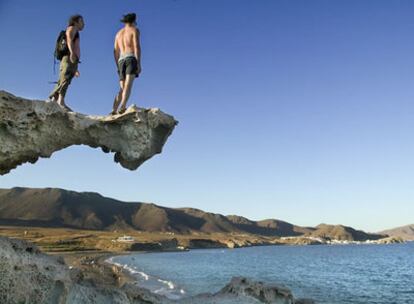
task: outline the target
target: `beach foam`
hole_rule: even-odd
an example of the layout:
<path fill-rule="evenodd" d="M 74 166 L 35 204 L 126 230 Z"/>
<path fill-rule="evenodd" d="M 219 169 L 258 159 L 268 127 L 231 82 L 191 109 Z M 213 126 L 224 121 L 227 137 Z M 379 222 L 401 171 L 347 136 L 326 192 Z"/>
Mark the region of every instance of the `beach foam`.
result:
<path fill-rule="evenodd" d="M 170 299 L 175 300 L 182 298 L 186 293 L 186 292 L 183 288 L 179 288 L 174 282 L 160 278 L 150 275 L 139 269 L 135 266 L 131 265 L 127 262 L 125 263 L 115 262 L 113 258 L 120 258 L 118 257 L 111 257 L 106 260 L 106 262 L 117 266 L 124 269 L 137 279 L 137 284 L 141 287 L 145 288 L 156 294 L 165 296 Z M 135 258 L 130 260 L 135 262 Z"/>

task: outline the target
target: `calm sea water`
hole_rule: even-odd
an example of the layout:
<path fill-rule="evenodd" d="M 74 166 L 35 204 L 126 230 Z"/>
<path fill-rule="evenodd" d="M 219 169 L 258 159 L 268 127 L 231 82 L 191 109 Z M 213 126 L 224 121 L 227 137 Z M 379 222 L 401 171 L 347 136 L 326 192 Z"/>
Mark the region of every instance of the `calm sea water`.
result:
<path fill-rule="evenodd" d="M 155 292 L 166 295 L 172 299 L 204 292 L 215 292 L 222 288 L 233 276 L 244 276 L 258 280 L 281 284 L 290 288 L 296 297 L 314 298 L 318 303 L 341 304 L 357 303 L 362 304 L 414 304 L 414 242 L 406 244 L 377 245 L 296 246 L 272 246 L 235 249 L 224 249 L 194 250 L 187 252 L 136 254 L 111 258 L 113 263 L 122 264 L 134 273 L 141 285 Z"/>

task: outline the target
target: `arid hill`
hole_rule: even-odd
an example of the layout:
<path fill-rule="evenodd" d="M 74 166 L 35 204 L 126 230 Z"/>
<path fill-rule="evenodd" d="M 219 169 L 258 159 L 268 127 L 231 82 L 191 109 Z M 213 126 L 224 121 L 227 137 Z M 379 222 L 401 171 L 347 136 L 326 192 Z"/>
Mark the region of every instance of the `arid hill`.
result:
<path fill-rule="evenodd" d="M 113 199 L 104 197 L 97 193 L 85 192 L 81 193 L 55 188 L 36 189 L 32 188 L 14 188 L 10 189 L 0 189 L 0 225 L 51 227 L 62 227 L 95 230 L 121 231 L 136 230 L 148 232 L 171 232 L 181 234 L 206 233 L 225 233 L 250 234 L 275 237 L 288 236 L 312 236 L 343 240 L 358 240 L 377 239 L 385 236 L 370 234 L 344 226 L 320 225 L 315 228 L 297 226 L 280 220 L 270 219 L 259 221 L 253 221 L 243 217 L 234 215 L 228 216 L 206 212 L 191 208 L 169 208 L 152 204 L 136 202 L 123 202 Z"/>
<path fill-rule="evenodd" d="M 311 233 L 314 229 L 313 228 L 297 226 L 284 221 L 272 219 L 263 220 L 259 221 L 252 221 L 246 218 L 239 216 L 234 215 L 226 216 L 238 229 L 254 234 L 269 236 L 299 236 L 307 233 Z"/>
<path fill-rule="evenodd" d="M 410 224 L 412 225 L 408 225 L 391 229 L 380 232 L 382 234 L 387 234 L 391 236 L 392 237 L 398 237 L 408 241 L 414 241 L 414 224 Z"/>
<path fill-rule="evenodd" d="M 368 234 L 360 230 L 356 230 L 350 227 L 345 226 L 341 225 L 333 225 L 321 224 L 316 226 L 314 231 L 305 235 L 316 237 L 327 238 L 344 241 L 363 241 L 368 239 L 375 240 L 380 239 L 386 237 L 386 235 L 376 234 Z"/>

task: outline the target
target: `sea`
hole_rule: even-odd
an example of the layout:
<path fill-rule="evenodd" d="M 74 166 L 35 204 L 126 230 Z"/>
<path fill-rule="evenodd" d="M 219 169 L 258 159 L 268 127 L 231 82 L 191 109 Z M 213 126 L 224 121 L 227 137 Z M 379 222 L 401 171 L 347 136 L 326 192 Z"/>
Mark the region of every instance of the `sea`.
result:
<path fill-rule="evenodd" d="M 185 252 L 141 253 L 112 257 L 109 261 L 125 268 L 135 276 L 139 285 L 156 293 L 164 295 L 172 299 L 178 299 L 205 292 L 213 293 L 218 291 L 223 287 L 235 276 L 244 276 L 255 280 L 278 284 L 289 288 L 296 298 L 312 298 L 318 303 L 341 304 L 414 304 L 414 241 L 402 244 L 376 245 L 372 244 L 354 245 L 279 246 L 264 246 L 233 249 L 198 249 Z"/>

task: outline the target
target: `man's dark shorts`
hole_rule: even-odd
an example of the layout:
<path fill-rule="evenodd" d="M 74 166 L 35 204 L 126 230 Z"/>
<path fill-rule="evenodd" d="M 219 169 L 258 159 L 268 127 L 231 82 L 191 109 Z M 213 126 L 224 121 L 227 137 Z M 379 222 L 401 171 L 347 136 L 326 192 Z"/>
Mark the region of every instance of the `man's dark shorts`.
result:
<path fill-rule="evenodd" d="M 126 75 L 135 75 L 135 77 L 138 77 L 138 63 L 136 58 L 132 56 L 123 59 L 118 62 L 118 72 L 120 80 L 120 81 L 124 81 L 126 77 Z"/>

